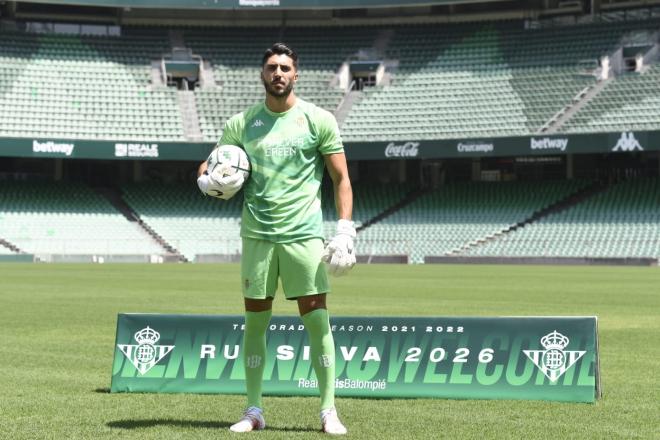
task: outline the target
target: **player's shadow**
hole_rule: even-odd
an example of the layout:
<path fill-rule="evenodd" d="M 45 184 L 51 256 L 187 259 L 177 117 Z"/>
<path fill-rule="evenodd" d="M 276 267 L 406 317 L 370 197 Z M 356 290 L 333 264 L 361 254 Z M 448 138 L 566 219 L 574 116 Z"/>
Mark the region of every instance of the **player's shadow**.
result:
<path fill-rule="evenodd" d="M 226 429 L 230 427 L 232 423 L 220 421 L 187 420 L 171 419 L 126 419 L 107 422 L 106 426 L 113 428 L 125 429 L 129 430 L 149 428 L 161 426 L 168 426 L 184 428 Z M 267 431 L 302 432 L 318 432 L 319 430 L 303 427 L 286 427 L 268 426 L 264 429 Z"/>

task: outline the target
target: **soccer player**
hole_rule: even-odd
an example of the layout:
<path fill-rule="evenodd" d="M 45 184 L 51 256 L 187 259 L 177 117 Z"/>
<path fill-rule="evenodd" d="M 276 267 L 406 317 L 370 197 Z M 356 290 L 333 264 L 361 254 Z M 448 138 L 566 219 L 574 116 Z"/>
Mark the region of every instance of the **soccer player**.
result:
<path fill-rule="evenodd" d="M 297 97 L 293 90 L 299 76 L 297 53 L 285 44 L 277 43 L 265 51 L 262 61 L 261 79 L 265 88 L 265 100 L 228 119 L 219 144 L 237 145 L 243 147 L 251 161 L 251 175 L 245 183 L 241 230 L 242 244 L 241 274 L 245 308 L 245 329 L 243 339 L 243 355 L 246 376 L 247 408 L 242 418 L 229 428 L 236 433 L 263 429 L 265 425 L 262 397 L 262 386 L 266 346 L 266 333 L 272 312 L 272 301 L 280 278 L 286 299 L 296 300 L 301 317 L 309 337 L 312 363 L 318 380 L 321 402 L 321 425 L 324 432 L 331 434 L 346 434 L 347 430 L 338 417 L 334 402 L 335 352 L 325 297 L 330 290 L 327 274 L 343 275 L 354 266 L 353 240 L 356 234 L 352 220 L 352 193 L 343 146 L 336 121 L 332 114 Z M 325 165 L 332 179 L 338 219 L 336 234 L 324 248 L 320 188 Z M 204 194 L 220 194 L 219 198 L 230 199 L 243 185 L 242 173 L 220 178 L 206 174 L 206 163 L 199 167 L 198 185 Z"/>

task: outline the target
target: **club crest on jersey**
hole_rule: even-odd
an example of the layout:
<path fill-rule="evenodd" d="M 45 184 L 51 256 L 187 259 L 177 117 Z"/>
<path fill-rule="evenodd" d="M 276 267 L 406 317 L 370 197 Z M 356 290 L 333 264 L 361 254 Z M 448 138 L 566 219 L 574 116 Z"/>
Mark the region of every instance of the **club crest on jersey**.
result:
<path fill-rule="evenodd" d="M 145 374 L 155 365 L 159 362 L 169 353 L 174 349 L 175 345 L 155 345 L 160 338 L 160 334 L 155 330 L 147 326 L 134 334 L 134 338 L 138 345 L 117 344 L 118 348 L 135 367 L 141 375 Z"/>
<path fill-rule="evenodd" d="M 544 346 L 545 350 L 523 350 L 524 354 L 536 365 L 551 382 L 555 382 L 584 355 L 587 351 L 569 351 L 564 349 L 569 343 L 569 338 L 554 330 L 554 331 L 544 336 L 540 339 L 540 343 Z"/>

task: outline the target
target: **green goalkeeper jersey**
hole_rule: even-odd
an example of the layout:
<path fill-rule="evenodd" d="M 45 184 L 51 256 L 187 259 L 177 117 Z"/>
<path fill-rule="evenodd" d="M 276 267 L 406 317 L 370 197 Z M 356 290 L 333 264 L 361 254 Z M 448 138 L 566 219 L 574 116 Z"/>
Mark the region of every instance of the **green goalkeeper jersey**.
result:
<path fill-rule="evenodd" d="M 251 174 L 244 186 L 244 201 L 242 215 L 241 236 L 283 243 L 313 238 L 323 238 L 321 199 L 321 184 L 324 167 L 323 155 L 344 152 L 336 120 L 332 114 L 312 104 L 297 98 L 295 105 L 286 112 L 276 113 L 269 110 L 263 101 L 228 119 L 219 144 L 240 145 L 246 152 L 251 162 Z"/>

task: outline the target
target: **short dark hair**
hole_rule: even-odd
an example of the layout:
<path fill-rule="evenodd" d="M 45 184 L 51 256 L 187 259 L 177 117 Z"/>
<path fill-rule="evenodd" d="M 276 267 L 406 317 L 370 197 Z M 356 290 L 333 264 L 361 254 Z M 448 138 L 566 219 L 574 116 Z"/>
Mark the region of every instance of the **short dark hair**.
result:
<path fill-rule="evenodd" d="M 271 56 L 276 55 L 285 55 L 291 58 L 293 62 L 293 65 L 296 70 L 298 69 L 298 56 L 295 50 L 290 47 L 284 43 L 278 42 L 273 44 L 270 48 L 266 50 L 263 56 L 262 63 L 262 68 L 266 63 L 266 62 Z"/>

